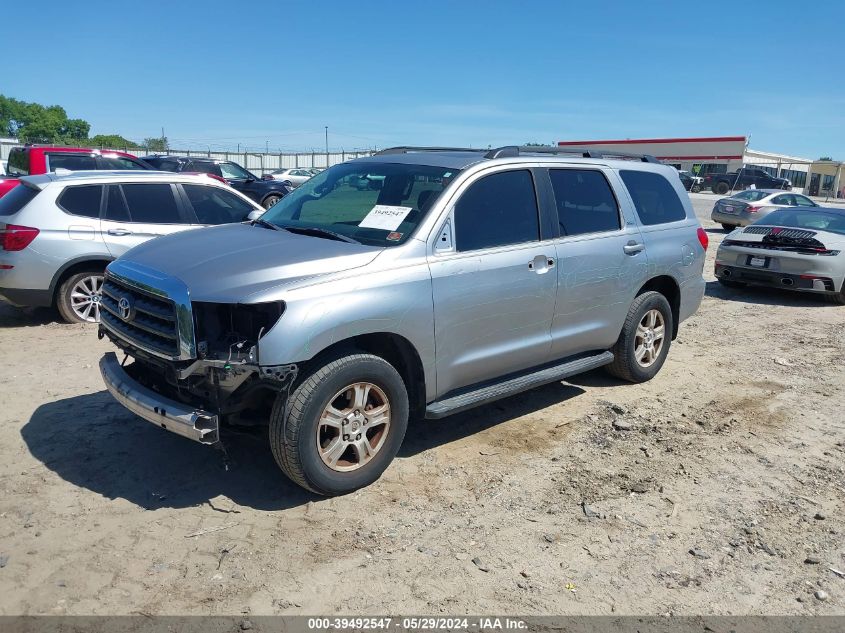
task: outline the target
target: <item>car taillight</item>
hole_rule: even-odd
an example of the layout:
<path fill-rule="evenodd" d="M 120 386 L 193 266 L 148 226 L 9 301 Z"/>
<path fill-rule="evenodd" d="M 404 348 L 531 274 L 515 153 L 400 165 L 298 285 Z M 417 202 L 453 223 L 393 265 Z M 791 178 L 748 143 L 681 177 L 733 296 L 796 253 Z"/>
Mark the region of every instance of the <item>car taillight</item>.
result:
<path fill-rule="evenodd" d="M 709 238 L 706 232 L 703 228 L 699 227 L 697 230 L 697 236 L 700 243 L 704 250 L 706 251 L 708 247 L 709 243 Z"/>
<path fill-rule="evenodd" d="M 37 228 L 8 224 L 0 232 L 0 249 L 7 251 L 20 251 L 27 247 L 36 237 L 40 233 Z"/>
<path fill-rule="evenodd" d="M 750 205 L 746 207 L 746 211 L 752 213 L 759 211 L 762 207 L 760 206 L 756 206 Z"/>

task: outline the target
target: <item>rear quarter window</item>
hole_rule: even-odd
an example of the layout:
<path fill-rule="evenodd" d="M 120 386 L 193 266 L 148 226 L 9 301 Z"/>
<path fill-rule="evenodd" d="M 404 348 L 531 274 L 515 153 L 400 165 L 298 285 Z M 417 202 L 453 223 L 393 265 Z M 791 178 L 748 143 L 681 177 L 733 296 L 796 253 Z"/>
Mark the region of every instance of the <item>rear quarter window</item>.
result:
<path fill-rule="evenodd" d="M 28 153 L 22 148 L 13 148 L 11 151 L 8 159 L 7 170 L 8 175 L 17 176 L 24 176 L 29 175 L 29 166 Z"/>
<path fill-rule="evenodd" d="M 7 194 L 0 198 L 0 216 L 10 216 L 16 214 L 34 198 L 40 191 L 37 189 L 23 184 L 21 184 L 11 189 Z"/>
<path fill-rule="evenodd" d="M 646 171 L 621 170 L 620 175 L 630 194 L 642 225 L 656 225 L 678 221 L 686 218 L 686 211 L 681 200 L 675 190 L 666 178 L 660 174 Z"/>
<path fill-rule="evenodd" d="M 66 187 L 57 200 L 57 204 L 65 211 L 73 215 L 94 218 L 98 218 L 100 213 L 101 200 L 102 194 L 102 185 L 84 185 L 76 186 Z"/>

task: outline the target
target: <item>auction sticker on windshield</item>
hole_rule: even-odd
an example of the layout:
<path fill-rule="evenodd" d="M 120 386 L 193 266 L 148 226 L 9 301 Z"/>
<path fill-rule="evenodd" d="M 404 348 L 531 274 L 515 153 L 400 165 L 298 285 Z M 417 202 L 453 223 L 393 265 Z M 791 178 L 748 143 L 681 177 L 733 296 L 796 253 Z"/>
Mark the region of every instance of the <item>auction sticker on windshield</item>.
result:
<path fill-rule="evenodd" d="M 412 207 L 397 206 L 389 205 L 375 205 L 365 218 L 357 225 L 362 228 L 368 228 L 379 229 L 389 231 L 395 231 L 412 209 Z"/>

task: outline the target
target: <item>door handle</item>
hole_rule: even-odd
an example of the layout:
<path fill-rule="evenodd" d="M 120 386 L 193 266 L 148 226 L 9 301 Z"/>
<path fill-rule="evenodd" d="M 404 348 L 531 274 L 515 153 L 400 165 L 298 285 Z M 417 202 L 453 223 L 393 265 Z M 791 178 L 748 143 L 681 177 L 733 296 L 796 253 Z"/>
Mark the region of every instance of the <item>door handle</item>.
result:
<path fill-rule="evenodd" d="M 528 269 L 541 274 L 546 272 L 555 265 L 555 259 L 544 255 L 539 255 L 528 262 Z"/>
<path fill-rule="evenodd" d="M 628 255 L 634 255 L 644 250 L 646 246 L 642 243 L 631 240 L 627 244 L 623 246 L 623 251 Z"/>
<path fill-rule="evenodd" d="M 121 236 L 130 235 L 133 233 L 127 229 L 121 228 L 114 229 L 110 229 L 106 232 L 110 235 L 117 236 Z"/>

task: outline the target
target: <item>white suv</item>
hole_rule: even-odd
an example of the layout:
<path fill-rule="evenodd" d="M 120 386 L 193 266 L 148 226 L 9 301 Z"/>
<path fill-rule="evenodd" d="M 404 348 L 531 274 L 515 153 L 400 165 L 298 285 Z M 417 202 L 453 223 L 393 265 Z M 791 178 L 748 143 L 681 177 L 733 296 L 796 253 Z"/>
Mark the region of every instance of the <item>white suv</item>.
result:
<path fill-rule="evenodd" d="M 154 237 L 198 227 L 239 222 L 259 217 L 263 208 L 226 185 L 203 175 L 190 175 L 148 171 L 88 171 L 72 172 L 61 170 L 56 173 L 21 178 L 21 184 L 0 199 L 0 297 L 17 306 L 55 306 L 67 322 L 99 322 L 102 276 L 106 266 L 131 248 Z"/>

